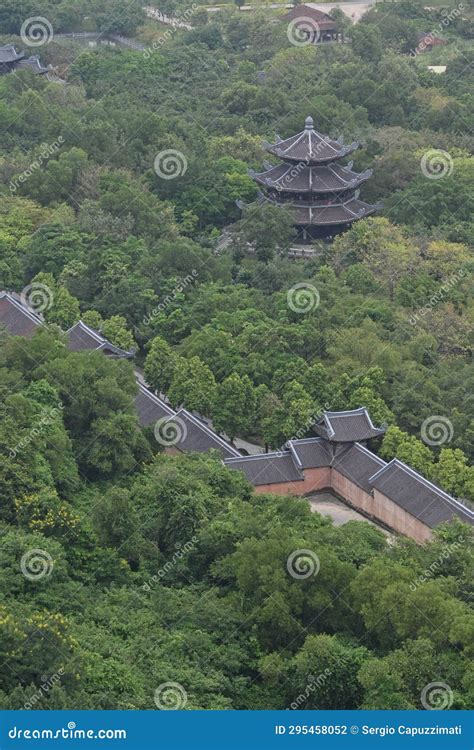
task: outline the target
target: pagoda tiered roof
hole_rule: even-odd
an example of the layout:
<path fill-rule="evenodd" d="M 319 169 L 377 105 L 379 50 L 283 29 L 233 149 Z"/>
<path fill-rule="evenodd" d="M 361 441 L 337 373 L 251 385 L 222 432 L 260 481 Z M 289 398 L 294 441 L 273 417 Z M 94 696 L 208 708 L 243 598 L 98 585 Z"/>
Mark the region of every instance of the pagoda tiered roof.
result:
<path fill-rule="evenodd" d="M 344 145 L 342 137 L 335 140 L 316 131 L 311 117 L 307 117 L 305 123 L 305 129 L 301 132 L 284 140 L 279 138 L 273 145 L 264 141 L 264 146 L 268 152 L 284 161 L 293 162 L 305 162 L 309 165 L 322 164 L 342 158 L 346 156 L 357 149 L 358 143 L 354 142 L 349 145 Z"/>
<path fill-rule="evenodd" d="M 368 169 L 361 173 L 352 172 L 352 161 L 346 166 L 335 163 L 316 166 L 298 165 L 283 163 L 276 165 L 264 164 L 266 171 L 259 173 L 250 170 L 249 174 L 258 183 L 264 187 L 280 191 L 294 193 L 317 193 L 340 192 L 356 188 L 372 175 L 372 170 Z"/>
<path fill-rule="evenodd" d="M 357 195 L 338 202 L 326 203 L 287 202 L 283 203 L 271 200 L 271 198 L 262 194 L 259 197 L 261 202 L 268 202 L 278 206 L 289 208 L 292 212 L 295 225 L 304 226 L 337 225 L 344 224 L 348 224 L 371 215 L 380 207 L 380 204 L 369 204 L 359 199 Z"/>

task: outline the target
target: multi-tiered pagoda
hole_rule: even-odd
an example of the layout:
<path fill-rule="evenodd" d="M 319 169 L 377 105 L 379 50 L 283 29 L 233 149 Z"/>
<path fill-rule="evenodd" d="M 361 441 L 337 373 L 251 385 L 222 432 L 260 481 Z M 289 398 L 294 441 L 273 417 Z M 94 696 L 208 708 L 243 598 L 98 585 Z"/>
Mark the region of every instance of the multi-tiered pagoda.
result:
<path fill-rule="evenodd" d="M 313 118 L 307 117 L 303 131 L 284 140 L 278 138 L 275 144 L 264 143 L 266 150 L 283 161 L 277 166 L 264 162 L 265 171 L 260 173 L 251 171 L 250 175 L 263 189 L 259 200 L 291 208 L 300 241 L 310 241 L 317 238 L 333 236 L 348 228 L 351 223 L 375 212 L 381 206 L 366 203 L 359 199 L 359 186 L 371 176 L 372 170 L 357 173 L 352 170 L 352 161 L 345 165 L 337 163 L 357 149 L 358 143 L 354 142 L 345 146 L 341 137 L 335 140 L 316 131 L 313 126 Z"/>

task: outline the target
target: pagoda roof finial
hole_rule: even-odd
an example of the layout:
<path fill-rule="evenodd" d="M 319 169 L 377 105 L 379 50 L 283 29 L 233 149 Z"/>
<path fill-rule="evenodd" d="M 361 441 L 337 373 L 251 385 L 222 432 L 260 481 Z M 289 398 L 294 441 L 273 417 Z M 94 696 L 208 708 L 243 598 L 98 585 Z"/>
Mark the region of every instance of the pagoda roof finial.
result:
<path fill-rule="evenodd" d="M 312 117 L 310 116 L 308 116 L 305 121 L 305 129 L 310 130 L 312 130 L 314 126 L 314 122 Z"/>

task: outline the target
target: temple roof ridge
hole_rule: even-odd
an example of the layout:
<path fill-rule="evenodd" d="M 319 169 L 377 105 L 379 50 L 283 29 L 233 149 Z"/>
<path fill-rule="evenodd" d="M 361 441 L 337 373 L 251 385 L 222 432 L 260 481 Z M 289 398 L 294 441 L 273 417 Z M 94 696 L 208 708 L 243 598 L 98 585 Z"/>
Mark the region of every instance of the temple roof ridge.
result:
<path fill-rule="evenodd" d="M 355 141 L 345 146 L 341 135 L 336 140 L 314 129 L 314 121 L 309 115 L 305 121 L 305 126 L 302 131 L 285 139 L 277 138 L 273 144 L 266 141 L 262 143 L 268 152 L 286 161 L 305 161 L 309 163 L 324 163 L 342 158 L 356 149 L 359 144 Z"/>

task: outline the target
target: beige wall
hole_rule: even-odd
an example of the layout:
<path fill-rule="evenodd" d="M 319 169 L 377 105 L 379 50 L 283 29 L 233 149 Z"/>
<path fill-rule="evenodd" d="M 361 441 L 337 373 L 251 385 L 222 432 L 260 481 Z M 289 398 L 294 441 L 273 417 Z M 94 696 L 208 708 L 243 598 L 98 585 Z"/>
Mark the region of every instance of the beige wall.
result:
<path fill-rule="evenodd" d="M 323 468 L 309 469 L 304 471 L 305 479 L 300 481 L 268 484 L 255 487 L 255 492 L 259 494 L 268 493 L 284 495 L 303 495 L 314 491 L 331 487 L 331 470 L 328 466 Z"/>
<path fill-rule="evenodd" d="M 334 469 L 326 467 L 315 469 L 308 469 L 304 471 L 305 479 L 300 481 L 262 485 L 255 488 L 256 493 L 270 493 L 284 495 L 304 495 L 314 491 L 329 488 L 345 500 L 352 506 L 372 518 L 382 523 L 396 532 L 409 537 L 420 543 L 427 541 L 432 535 L 432 530 L 424 524 L 377 490 L 374 490 L 373 496 L 363 490 L 350 480 Z"/>
<path fill-rule="evenodd" d="M 369 516 L 374 516 L 373 497 L 356 485 L 356 484 L 334 469 L 331 469 L 331 476 L 332 481 L 331 486 L 334 491 L 356 508 L 361 510 Z"/>
<path fill-rule="evenodd" d="M 432 529 L 413 516 L 376 489 L 374 489 L 374 516 L 378 518 L 391 528 L 406 536 L 408 536 L 421 543 L 427 541 L 432 537 Z"/>

